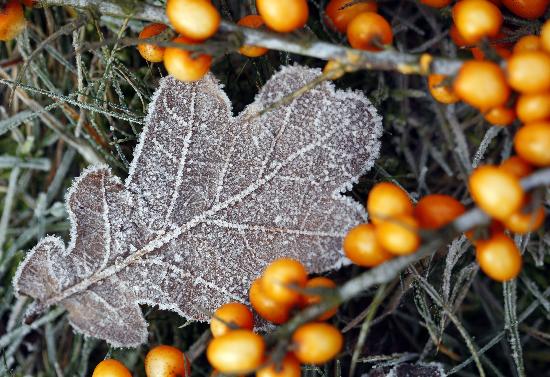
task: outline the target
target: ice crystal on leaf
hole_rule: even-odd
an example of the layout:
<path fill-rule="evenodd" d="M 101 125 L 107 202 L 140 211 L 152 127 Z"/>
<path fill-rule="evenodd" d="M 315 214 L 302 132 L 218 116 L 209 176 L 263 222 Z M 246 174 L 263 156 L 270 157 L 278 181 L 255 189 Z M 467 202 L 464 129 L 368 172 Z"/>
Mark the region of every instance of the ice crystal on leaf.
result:
<path fill-rule="evenodd" d="M 49 236 L 43 239 L 30 251 L 18 270 L 14 283 L 17 293 L 34 297 L 34 312 L 55 304 L 64 305 L 74 328 L 87 335 L 104 339 L 116 346 L 135 346 L 147 341 L 147 328 L 139 304 L 155 305 L 194 320 L 208 320 L 210 312 L 230 300 L 246 301 L 249 284 L 271 260 L 284 256 L 301 260 L 311 272 L 322 272 L 337 267 L 346 261 L 340 252 L 342 238 L 348 228 L 365 219 L 362 205 L 342 195 L 373 163 L 378 154 L 382 120 L 362 93 L 335 90 L 331 83 L 326 82 L 287 104 L 258 117 L 251 116 L 320 75 L 318 70 L 294 66 L 284 68 L 270 79 L 250 106 L 233 118 L 230 102 L 212 74 L 195 83 L 182 83 L 171 77 L 164 78 L 154 96 L 126 183 L 122 182 L 104 166 L 88 168 L 74 183 L 66 198 L 72 229 L 69 247 L 58 238 Z"/>

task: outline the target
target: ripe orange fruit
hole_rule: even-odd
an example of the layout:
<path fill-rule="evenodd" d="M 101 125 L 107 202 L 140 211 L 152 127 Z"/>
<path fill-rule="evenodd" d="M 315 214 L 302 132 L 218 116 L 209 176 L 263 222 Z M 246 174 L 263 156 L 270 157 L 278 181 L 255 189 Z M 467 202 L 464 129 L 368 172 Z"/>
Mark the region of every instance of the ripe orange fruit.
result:
<path fill-rule="evenodd" d="M 468 44 L 474 44 L 486 37 L 495 37 L 499 33 L 503 20 L 502 14 L 497 6 L 489 1 L 483 0 L 464 0 L 456 3 L 452 10 L 452 17 L 459 33 Z"/>
<path fill-rule="evenodd" d="M 524 94 L 520 95 L 516 104 L 516 111 L 519 119 L 524 123 L 529 123 L 543 120 L 550 119 L 550 92 L 543 92 L 545 93 Z"/>
<path fill-rule="evenodd" d="M 520 273 L 522 264 L 522 258 L 521 254 L 513 240 L 501 233 L 493 236 L 487 240 L 479 240 L 476 245 L 476 258 L 481 268 L 488 276 L 497 281 L 505 281 L 513 279 Z"/>
<path fill-rule="evenodd" d="M 516 113 L 514 108 L 510 108 L 505 106 L 500 106 L 490 109 L 484 116 L 485 120 L 486 120 L 493 125 L 502 126 L 507 126 L 514 122 L 516 118 Z"/>
<path fill-rule="evenodd" d="M 399 255 L 407 255 L 415 252 L 420 244 L 420 237 L 418 234 L 418 223 L 415 218 L 409 215 L 400 215 L 391 220 L 384 221 L 377 225 L 375 230 L 376 238 L 382 247 L 392 254 Z"/>
<path fill-rule="evenodd" d="M 301 377 L 301 368 L 299 362 L 293 354 L 289 353 L 284 358 L 280 363 L 276 364 L 270 364 L 267 366 L 262 368 L 256 372 L 256 377 Z"/>
<path fill-rule="evenodd" d="M 543 206 L 537 208 L 531 212 L 525 212 L 521 210 L 511 215 L 504 223 L 507 229 L 515 233 L 520 234 L 525 234 L 536 230 L 541 227 L 544 221 L 545 217 L 545 211 Z"/>
<path fill-rule="evenodd" d="M 459 101 L 459 99 L 453 91 L 451 86 L 442 84 L 447 77 L 447 76 L 439 74 L 430 74 L 428 77 L 428 84 L 429 90 L 431 94 L 437 101 L 442 103 L 449 104 Z"/>
<path fill-rule="evenodd" d="M 264 293 L 261 287 L 260 279 L 256 279 L 251 285 L 249 292 L 249 299 L 252 306 L 262 318 L 275 324 L 281 324 L 286 322 L 289 318 L 291 307 L 287 305 L 283 305 L 273 300 Z"/>
<path fill-rule="evenodd" d="M 544 24 L 541 30 L 541 34 L 540 35 L 542 47 L 546 52 L 550 53 L 550 20 L 547 20 Z"/>
<path fill-rule="evenodd" d="M 130 372 L 125 365 L 117 360 L 113 359 L 105 359 L 98 364 L 95 368 L 93 372 L 92 377 L 132 377 Z"/>
<path fill-rule="evenodd" d="M 541 17 L 545 12 L 550 2 L 549 0 L 501 0 L 505 7 L 518 16 L 523 18 L 530 19 L 535 19 Z"/>
<path fill-rule="evenodd" d="M 252 372 L 259 367 L 264 362 L 265 343 L 263 338 L 249 330 L 244 330 L 240 329 L 229 332 L 212 340 L 208 345 L 206 354 L 209 362 L 215 369 L 224 374 L 247 374 Z"/>
<path fill-rule="evenodd" d="M 449 5 L 452 1 L 453 0 L 421 0 L 420 2 L 425 5 L 436 8 L 441 8 Z"/>
<path fill-rule="evenodd" d="M 349 230 L 343 242 L 343 249 L 345 254 L 352 262 L 360 266 L 367 267 L 374 267 L 392 258 L 392 255 L 382 248 L 375 235 L 375 226 L 371 224 L 360 224 Z"/>
<path fill-rule="evenodd" d="M 164 54 L 165 48 L 163 47 L 148 43 L 143 44 L 138 44 L 137 48 L 141 56 L 148 61 L 156 63 L 163 61 Z M 150 38 L 159 34 L 163 32 L 167 28 L 166 25 L 158 23 L 154 23 L 146 26 L 142 30 L 139 35 L 139 39 L 145 39 Z"/>
<path fill-rule="evenodd" d="M 309 280 L 308 281 L 305 287 L 306 290 L 312 288 L 335 288 L 336 286 L 335 282 L 329 278 L 323 277 L 316 277 Z M 309 306 L 317 304 L 321 302 L 322 298 L 320 295 L 312 293 L 307 293 L 303 295 L 303 300 L 302 302 L 303 306 Z M 320 322 L 328 319 L 335 315 L 337 311 L 337 308 L 334 308 L 327 311 L 317 318 Z"/>
<path fill-rule="evenodd" d="M 510 94 L 510 89 L 507 85 L 505 75 L 498 65 L 492 62 L 486 61 L 467 61 L 462 65 L 454 82 L 453 89 L 459 98 L 471 105 L 483 111 L 488 110 L 495 107 L 502 106 L 507 102 Z M 468 2 L 475 0 L 466 0 Z"/>
<path fill-rule="evenodd" d="M 345 33 L 349 24 L 354 17 L 363 12 L 377 12 L 377 5 L 375 0 L 365 2 L 353 3 L 353 0 L 330 0 L 325 9 L 325 13 L 330 20 L 327 24 L 342 33 Z M 346 5 L 352 3 L 352 5 L 348 6 Z"/>
<path fill-rule="evenodd" d="M 284 33 L 293 31 L 304 27 L 308 19 L 308 9 L 307 0 L 256 0 L 256 6 L 266 25 L 273 30 Z"/>
<path fill-rule="evenodd" d="M 322 322 L 313 322 L 302 325 L 296 330 L 292 336 L 292 342 L 294 347 L 294 354 L 301 363 L 318 365 L 326 363 L 335 357 L 341 351 L 343 344 L 343 337 L 340 331 L 333 326 Z"/>
<path fill-rule="evenodd" d="M 210 328 L 213 336 L 217 337 L 222 335 L 237 328 L 252 330 L 254 326 L 254 320 L 252 312 L 243 304 L 238 302 L 232 302 L 223 305 L 217 309 L 214 313 L 210 324 Z M 233 323 L 234 327 L 228 326 Z"/>
<path fill-rule="evenodd" d="M 265 24 L 261 16 L 257 15 L 248 15 L 238 20 L 238 25 L 250 28 L 255 28 L 253 29 L 259 28 Z M 268 49 L 263 47 L 253 46 L 249 46 L 245 45 L 239 48 L 239 52 L 243 55 L 249 57 L 258 57 L 263 55 L 267 53 Z"/>
<path fill-rule="evenodd" d="M 19 35 L 24 29 L 26 25 L 26 21 L 24 15 L 24 11 L 22 6 L 18 0 L 8 0 L 0 11 L 0 41 L 8 41 L 13 39 Z"/>
<path fill-rule="evenodd" d="M 542 47 L 540 37 L 533 35 L 525 35 L 518 40 L 515 44 L 513 48 L 513 53 L 516 54 L 527 51 L 536 51 L 541 50 Z"/>
<path fill-rule="evenodd" d="M 164 55 L 164 65 L 169 74 L 182 81 L 198 81 L 208 72 L 213 58 L 209 55 L 186 50 L 176 47 L 166 47 Z M 198 44 L 194 41 L 181 36 L 172 40 L 175 42 L 190 44 Z"/>
<path fill-rule="evenodd" d="M 382 45 L 388 45 L 392 43 L 393 39 L 393 33 L 390 25 L 386 19 L 378 14 L 373 12 L 364 12 L 353 18 L 349 24 L 347 30 L 347 37 L 350 44 L 353 48 L 370 51 L 380 51 Z"/>
<path fill-rule="evenodd" d="M 550 55 L 541 51 L 528 51 L 515 54 L 508 60 L 507 67 L 507 78 L 511 87 L 522 93 L 538 93 L 550 90 Z"/>
<path fill-rule="evenodd" d="M 550 120 L 548 121 L 541 121 L 527 124 L 519 129 L 515 136 L 514 145 L 516 151 L 518 155 L 528 162 L 536 166 L 550 166 Z"/>
<path fill-rule="evenodd" d="M 490 165 L 484 165 L 475 169 L 471 174 L 469 178 L 469 190 L 473 199 L 480 208 L 495 219 L 504 220 L 519 210 L 523 202 L 524 193 L 517 177 L 503 169 Z"/>
<path fill-rule="evenodd" d="M 452 41 L 459 47 L 463 47 L 468 45 L 469 44 L 460 34 L 460 33 L 457 28 L 456 25 L 452 24 L 450 28 L 449 33 L 450 36 Z"/>
<path fill-rule="evenodd" d="M 502 162 L 500 166 L 500 169 L 504 170 L 510 173 L 519 178 L 522 178 L 529 175 L 533 172 L 533 167 L 527 162 L 518 156 L 511 156 L 511 157 Z"/>
<path fill-rule="evenodd" d="M 299 261 L 289 258 L 281 258 L 270 263 L 266 268 L 261 279 L 261 287 L 263 292 L 274 301 L 286 305 L 294 305 L 300 301 L 300 293 L 290 286 L 294 285 L 299 288 L 303 288 L 307 281 L 307 272 L 304 266 Z"/>
<path fill-rule="evenodd" d="M 448 224 L 464 213 L 465 209 L 464 205 L 454 198 L 448 195 L 436 194 L 431 194 L 423 197 L 416 205 L 414 212 L 414 216 L 418 222 L 419 226 L 424 229 L 436 229 L 444 226 Z"/>
<path fill-rule="evenodd" d="M 182 351 L 174 347 L 166 345 L 159 345 L 150 350 L 147 354 L 144 362 L 146 374 L 149 377 L 163 377 L 170 376 L 179 377 L 190 376 L 191 371 L 190 362 Z"/>
<path fill-rule="evenodd" d="M 168 0 L 166 6 L 166 13 L 169 20 L 175 30 L 183 36 L 197 41 L 204 40 L 215 34 L 219 27 L 221 18 L 219 13 L 213 4 L 207 0 Z"/>
<path fill-rule="evenodd" d="M 414 207 L 406 192 L 395 184 L 388 182 L 383 182 L 375 185 L 369 192 L 367 202 L 367 210 L 372 223 L 376 225 L 381 221 L 390 219 L 398 215 L 409 215 L 413 213 Z"/>

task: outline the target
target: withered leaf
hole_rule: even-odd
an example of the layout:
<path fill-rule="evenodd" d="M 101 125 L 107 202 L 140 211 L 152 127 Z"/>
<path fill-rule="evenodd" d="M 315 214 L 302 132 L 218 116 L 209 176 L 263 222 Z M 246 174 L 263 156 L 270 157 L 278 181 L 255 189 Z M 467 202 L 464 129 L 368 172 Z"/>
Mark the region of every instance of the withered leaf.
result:
<path fill-rule="evenodd" d="M 189 319 L 205 321 L 216 307 L 231 300 L 246 301 L 249 284 L 271 260 L 284 256 L 300 259 L 311 272 L 327 271 L 346 262 L 340 251 L 342 238 L 348 228 L 365 218 L 362 205 L 342 195 L 373 163 L 378 154 L 382 120 L 362 93 L 335 90 L 331 83 L 324 83 L 288 104 L 257 117 L 253 115 L 317 77 L 319 70 L 294 66 L 284 68 L 270 79 L 251 104 L 238 117 L 233 117 L 230 102 L 212 74 L 195 83 L 182 83 L 170 77 L 163 79 L 150 105 L 146 124 L 137 147 L 128 178 L 123 183 L 104 166 L 88 168 L 74 183 L 66 198 L 72 229 L 68 247 L 58 238 L 49 236 L 41 240 L 30 252 L 19 268 L 14 283 L 17 293 L 34 297 L 34 312 L 58 303 L 68 310 L 70 323 L 83 334 L 104 339 L 116 346 L 135 346 L 147 341 L 147 326 L 138 304 L 153 305 L 176 312 Z"/>

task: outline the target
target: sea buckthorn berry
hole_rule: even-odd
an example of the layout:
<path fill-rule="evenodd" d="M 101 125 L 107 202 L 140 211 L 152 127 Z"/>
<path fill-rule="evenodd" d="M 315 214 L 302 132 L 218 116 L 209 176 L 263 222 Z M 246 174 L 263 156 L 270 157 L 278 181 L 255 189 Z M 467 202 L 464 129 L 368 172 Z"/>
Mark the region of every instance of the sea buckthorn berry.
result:
<path fill-rule="evenodd" d="M 354 263 L 363 267 L 374 267 L 392 258 L 392 255 L 382 248 L 376 237 L 374 224 L 360 224 L 349 230 L 343 242 L 343 250 L 347 257 Z"/>
<path fill-rule="evenodd" d="M 465 209 L 464 205 L 454 198 L 448 195 L 436 194 L 431 194 L 423 197 L 416 205 L 414 211 L 414 216 L 418 222 L 420 227 L 424 229 L 436 229 L 444 226 L 448 224 L 464 213 Z"/>
<path fill-rule="evenodd" d="M 504 224 L 506 228 L 515 233 L 520 234 L 525 234 L 536 230 L 541 227 L 544 221 L 545 217 L 545 211 L 542 206 L 535 209 L 531 212 L 524 212 L 521 210 L 513 214 L 505 220 Z"/>
<path fill-rule="evenodd" d="M 536 166 L 550 166 L 550 120 L 546 121 L 543 121 L 531 123 L 525 125 L 519 129 L 515 136 L 514 143 L 515 150 L 519 156 L 528 162 Z"/>
<path fill-rule="evenodd" d="M 163 61 L 164 54 L 165 48 L 154 44 L 146 43 L 144 44 L 138 44 L 137 48 L 141 56 L 145 59 L 151 62 L 156 63 Z M 167 28 L 166 25 L 158 23 L 155 23 L 145 26 L 139 35 L 139 39 L 145 39 L 153 37 L 163 32 Z"/>
<path fill-rule="evenodd" d="M 507 281 L 513 279 L 521 272 L 522 260 L 521 254 L 513 240 L 501 233 L 493 236 L 487 240 L 480 240 L 476 245 L 476 258 L 483 272 L 493 279 L 499 281 Z"/>
<path fill-rule="evenodd" d="M 259 13 L 268 27 L 273 30 L 281 33 L 290 32 L 304 27 L 308 19 L 308 9 L 307 0 L 256 0 L 256 6 Z"/>
<path fill-rule="evenodd" d="M 318 365 L 323 364 L 331 360 L 341 351 L 343 344 L 343 337 L 340 331 L 333 326 L 322 322 L 315 322 L 302 325 L 296 330 L 292 336 L 292 342 L 294 347 L 294 354 L 301 363 Z"/>
<path fill-rule="evenodd" d="M 257 15 L 248 15 L 238 20 L 238 25 L 243 26 L 248 28 L 252 28 L 257 29 L 264 25 L 264 22 L 261 16 Z M 268 49 L 263 47 L 245 45 L 238 49 L 240 53 L 245 56 L 254 58 L 264 55 L 268 52 Z"/>
<path fill-rule="evenodd" d="M 515 44 L 513 48 L 513 53 L 516 54 L 523 52 L 530 51 L 537 51 L 541 50 L 542 46 L 541 41 L 539 36 L 533 35 L 525 35 L 518 40 Z"/>
<path fill-rule="evenodd" d="M 547 20 L 544 24 L 541 30 L 541 34 L 540 35 L 542 47 L 546 52 L 550 53 L 550 20 Z"/>
<path fill-rule="evenodd" d="M 354 17 L 363 12 L 377 12 L 377 6 L 376 1 L 372 0 L 368 1 L 356 2 L 354 4 L 354 0 L 330 0 L 325 9 L 325 13 L 330 20 L 327 24 L 332 27 L 335 27 L 340 33 L 345 33 L 349 24 Z M 351 3 L 353 5 L 347 5 Z"/>
<path fill-rule="evenodd" d="M 452 1 L 453 0 L 420 0 L 421 3 L 428 6 L 436 8 L 441 8 L 449 5 Z"/>
<path fill-rule="evenodd" d="M 145 366 L 145 370 L 147 377 L 179 377 L 190 376 L 191 371 L 190 362 L 182 351 L 175 347 L 164 345 L 159 345 L 150 350 L 147 354 L 144 362 Z"/>
<path fill-rule="evenodd" d="M 19 35 L 24 29 L 26 25 L 26 21 L 24 15 L 24 11 L 22 6 L 18 0 L 8 0 L 0 11 L 0 41 L 8 41 L 13 39 Z"/>
<path fill-rule="evenodd" d="M 469 230 L 464 233 L 467 238 L 475 245 L 480 239 L 484 239 L 487 233 L 483 234 L 481 231 L 485 227 L 479 227 Z M 499 221 L 495 219 L 491 219 L 489 226 L 486 229 L 490 238 L 496 234 L 500 234 L 504 232 L 505 228 L 503 224 Z"/>
<path fill-rule="evenodd" d="M 113 359 L 107 359 L 100 362 L 95 368 L 93 372 L 92 377 L 132 377 L 130 372 L 125 365 L 117 360 Z"/>
<path fill-rule="evenodd" d="M 223 335 L 228 332 L 237 328 L 252 330 L 254 326 L 254 320 L 252 312 L 247 307 L 241 303 L 236 302 L 232 302 L 223 305 L 215 311 L 210 324 L 210 328 L 213 336 L 216 337 Z M 234 327 L 230 327 L 231 323 Z"/>
<path fill-rule="evenodd" d="M 513 13 L 520 17 L 527 19 L 535 19 L 541 17 L 545 12 L 550 2 L 549 0 L 502 0 L 503 5 L 507 8 Z"/>
<path fill-rule="evenodd" d="M 167 16 L 175 30 L 182 35 L 193 40 L 204 40 L 215 34 L 219 26 L 221 18 L 219 12 L 211 2 L 207 0 L 168 0 L 166 6 L 166 12 Z"/>
<path fill-rule="evenodd" d="M 492 217 L 501 220 L 505 219 L 520 209 L 523 202 L 524 192 L 517 177 L 506 171 L 495 166 L 489 165 L 485 165 L 477 168 L 472 172 L 469 178 L 469 189 L 473 199 L 480 208 Z"/>
<path fill-rule="evenodd" d="M 484 37 L 495 37 L 499 32 L 503 21 L 503 17 L 498 7 L 489 1 L 483 0 L 463 0 L 455 4 L 452 10 L 452 17 L 458 31 L 467 43 L 472 44 L 476 43 Z"/>
<path fill-rule="evenodd" d="M 259 367 L 260 367 L 264 360 L 265 344 L 264 340 L 260 335 L 256 334 L 249 330 L 235 330 L 227 333 L 212 340 L 208 345 L 206 354 L 209 362 L 212 366 L 220 372 L 226 374 L 247 374 L 252 372 Z"/>
<path fill-rule="evenodd" d="M 407 255 L 415 252 L 420 244 L 420 237 L 418 234 L 418 223 L 416 219 L 409 215 L 400 215 L 395 217 L 391 220 L 387 220 L 382 222 L 376 226 L 376 237 L 381 246 L 389 252 L 395 255 Z"/>
<path fill-rule="evenodd" d="M 367 210 L 372 223 L 376 225 L 381 221 L 390 219 L 399 215 L 409 215 L 413 213 L 414 207 L 412 202 L 405 191 L 393 183 L 387 182 L 383 182 L 375 185 L 369 192 L 367 202 Z"/>
<path fill-rule="evenodd" d="M 164 65 L 169 74 L 182 81 L 198 81 L 208 72 L 213 58 L 209 55 L 186 50 L 176 47 L 166 47 L 164 55 Z M 195 44 L 198 42 L 182 37 L 178 37 L 172 41 L 187 44 Z"/>
<path fill-rule="evenodd" d="M 517 54 L 515 54 L 508 60 L 507 67 L 507 78 L 511 87 L 522 93 L 538 93 L 550 90 L 550 55 L 541 51 L 528 51 Z"/>
<path fill-rule="evenodd" d="M 289 353 L 284 358 L 280 363 L 276 364 L 273 363 L 267 366 L 262 368 L 256 372 L 256 377 L 301 377 L 301 370 L 300 363 L 293 354 Z"/>
<path fill-rule="evenodd" d="M 457 28 L 456 25 L 452 24 L 450 28 L 449 33 L 450 36 L 452 41 L 454 42 L 456 46 L 461 47 L 467 46 L 469 44 L 460 33 Z"/>
<path fill-rule="evenodd" d="M 462 65 L 454 82 L 453 89 L 457 96 L 472 106 L 484 111 L 495 107 L 502 106 L 507 102 L 510 94 L 510 88 L 508 87 L 504 73 L 497 64 L 487 61 L 467 61 Z M 469 2 L 474 0 L 465 0 Z"/>
<path fill-rule="evenodd" d="M 550 119 L 550 90 L 549 92 L 529 94 L 523 94 L 519 96 L 516 105 L 516 110 L 518 118 L 524 123 L 529 123 L 543 120 Z"/>
<path fill-rule="evenodd" d="M 447 76 L 439 74 L 430 74 L 428 77 L 428 84 L 429 90 L 432 96 L 439 102 L 447 104 L 451 104 L 460 100 L 453 91 L 451 86 L 443 83 Z"/>
<path fill-rule="evenodd" d="M 507 126 L 511 124 L 516 118 L 516 113 L 514 108 L 510 108 L 505 106 L 500 106 L 492 109 L 485 113 L 484 117 L 487 121 L 493 125 L 502 126 Z"/>
<path fill-rule="evenodd" d="M 352 19 L 347 28 L 347 37 L 350 44 L 353 48 L 370 51 L 381 51 L 381 46 L 391 44 L 393 40 L 393 34 L 391 26 L 385 18 L 374 12 L 364 12 Z"/>
<path fill-rule="evenodd" d="M 511 156 L 511 157 L 502 162 L 500 166 L 500 169 L 504 170 L 510 173 L 519 178 L 522 178 L 532 173 L 534 169 L 529 163 L 518 156 Z"/>
<path fill-rule="evenodd" d="M 306 284 L 305 289 L 318 288 L 335 288 L 336 286 L 335 282 L 329 278 L 323 277 L 316 277 L 309 280 Z M 303 300 L 302 302 L 303 306 L 309 306 L 317 304 L 322 301 L 322 296 L 318 294 L 312 293 L 305 293 L 303 296 Z M 337 308 L 333 308 L 328 310 L 319 317 L 317 319 L 321 321 L 327 320 L 335 315 L 337 311 Z"/>
<path fill-rule="evenodd" d="M 282 305 L 268 297 L 262 290 L 259 278 L 252 283 L 249 292 L 249 299 L 252 306 L 260 316 L 266 320 L 275 324 L 280 324 L 284 323 L 289 319 L 291 307 L 286 305 Z"/>
<path fill-rule="evenodd" d="M 261 286 L 264 293 L 273 300 L 284 305 L 294 305 L 300 301 L 300 293 L 290 286 L 294 285 L 298 288 L 303 288 L 307 281 L 307 272 L 304 266 L 299 261 L 289 258 L 281 258 L 270 263 L 266 268 L 261 279 Z"/>

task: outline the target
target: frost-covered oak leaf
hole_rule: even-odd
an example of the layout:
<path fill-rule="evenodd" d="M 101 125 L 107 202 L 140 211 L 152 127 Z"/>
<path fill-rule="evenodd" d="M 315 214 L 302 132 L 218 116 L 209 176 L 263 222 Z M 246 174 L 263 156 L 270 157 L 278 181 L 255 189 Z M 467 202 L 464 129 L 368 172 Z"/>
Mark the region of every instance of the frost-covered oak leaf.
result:
<path fill-rule="evenodd" d="M 322 272 L 337 267 L 346 261 L 341 252 L 341 243 L 347 229 L 366 218 L 361 205 L 343 194 L 373 163 L 379 152 L 381 119 L 365 96 L 357 92 L 335 90 L 331 83 L 325 82 L 286 105 L 268 112 L 259 117 L 253 115 L 317 77 L 319 70 L 293 66 L 284 68 L 269 80 L 252 103 L 239 116 L 233 117 L 228 98 L 212 74 L 195 83 L 182 83 L 171 77 L 164 78 L 153 98 L 128 177 L 124 183 L 104 166 L 88 168 L 73 184 L 66 198 L 72 232 L 68 247 L 57 237 L 45 237 L 33 248 L 19 267 L 14 283 L 17 293 L 35 298 L 33 313 L 55 304 L 64 305 L 73 328 L 87 335 L 104 339 L 116 346 L 135 346 L 147 341 L 147 325 L 139 305 L 146 304 L 174 311 L 188 319 L 205 321 L 218 306 L 231 300 L 246 302 L 249 285 L 270 261 L 284 256 L 301 260 L 311 272 Z"/>

